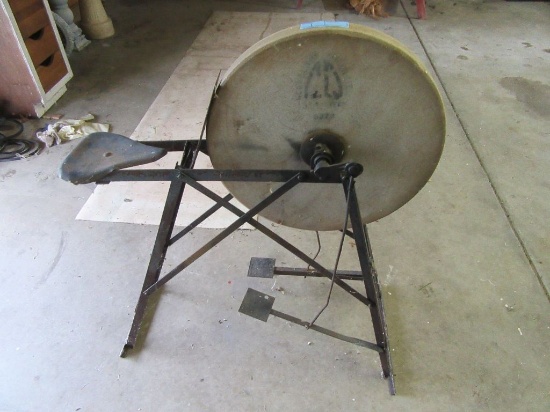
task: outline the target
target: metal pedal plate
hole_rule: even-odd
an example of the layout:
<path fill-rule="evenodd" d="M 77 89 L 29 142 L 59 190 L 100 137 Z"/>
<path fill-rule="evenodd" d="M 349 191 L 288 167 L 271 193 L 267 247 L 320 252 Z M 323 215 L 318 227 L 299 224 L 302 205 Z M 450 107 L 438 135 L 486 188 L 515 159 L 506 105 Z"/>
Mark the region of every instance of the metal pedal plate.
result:
<path fill-rule="evenodd" d="M 264 258 L 252 257 L 250 261 L 249 269 L 248 273 L 248 277 L 273 278 L 274 275 L 275 259 L 269 258 Z"/>
<path fill-rule="evenodd" d="M 250 288 L 248 288 L 240 307 L 239 312 L 252 317 L 261 321 L 267 322 L 270 313 L 274 303 L 275 298 L 266 294 Z"/>

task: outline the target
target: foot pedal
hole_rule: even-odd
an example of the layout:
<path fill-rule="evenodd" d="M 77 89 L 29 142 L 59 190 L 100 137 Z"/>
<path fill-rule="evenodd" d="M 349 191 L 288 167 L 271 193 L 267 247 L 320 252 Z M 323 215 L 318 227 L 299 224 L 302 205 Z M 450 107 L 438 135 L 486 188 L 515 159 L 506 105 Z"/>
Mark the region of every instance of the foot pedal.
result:
<path fill-rule="evenodd" d="M 269 258 L 264 258 L 252 257 L 250 261 L 249 269 L 248 273 L 248 277 L 273 278 L 274 274 L 275 263 L 275 259 Z"/>
<path fill-rule="evenodd" d="M 265 322 L 267 322 L 273 306 L 275 298 L 250 288 L 249 287 L 239 309 L 239 312 Z"/>

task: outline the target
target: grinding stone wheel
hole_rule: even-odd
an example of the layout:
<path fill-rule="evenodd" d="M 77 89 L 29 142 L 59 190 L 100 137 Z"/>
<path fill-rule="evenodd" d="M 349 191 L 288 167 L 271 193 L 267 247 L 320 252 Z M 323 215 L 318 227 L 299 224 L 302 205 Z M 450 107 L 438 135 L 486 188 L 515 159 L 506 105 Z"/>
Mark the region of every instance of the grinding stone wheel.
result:
<path fill-rule="evenodd" d="M 445 134 L 445 116 L 442 101 L 437 89 L 422 63 L 400 43 L 385 34 L 361 25 L 337 23 L 344 27 L 323 27 L 305 28 L 301 26 L 285 29 L 262 40 L 243 53 L 230 68 L 221 83 L 212 106 L 207 128 L 207 145 L 213 166 L 217 169 L 292 169 L 309 170 L 309 166 L 300 158 L 300 146 L 319 130 L 340 136 L 346 151 L 341 162 L 355 161 L 364 165 L 364 173 L 357 178 L 356 186 L 363 222 L 368 223 L 388 215 L 409 201 L 425 184 L 435 169 L 443 149 Z M 262 212 L 261 216 L 285 226 L 310 230 L 338 230 L 343 226 L 345 200 L 341 185 L 335 184 L 300 184 Z M 246 206 L 252 207 L 282 183 L 258 183 L 226 182 L 227 189 Z"/>

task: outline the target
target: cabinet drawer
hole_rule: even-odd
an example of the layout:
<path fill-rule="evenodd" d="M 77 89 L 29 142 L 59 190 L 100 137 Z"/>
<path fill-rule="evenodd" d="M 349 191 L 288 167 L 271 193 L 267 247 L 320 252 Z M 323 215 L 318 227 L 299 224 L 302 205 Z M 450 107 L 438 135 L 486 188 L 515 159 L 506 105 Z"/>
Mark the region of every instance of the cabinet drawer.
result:
<path fill-rule="evenodd" d="M 31 58 L 33 65 L 36 67 L 46 60 L 50 56 L 54 54 L 59 48 L 53 29 L 50 25 L 48 25 L 33 35 L 25 39 L 25 44 Z"/>
<path fill-rule="evenodd" d="M 36 66 L 36 71 L 45 92 L 47 92 L 55 86 L 68 72 L 60 50 L 58 50 L 46 59 L 40 64 Z"/>
<path fill-rule="evenodd" d="M 38 31 L 44 27 L 50 24 L 46 9 L 42 0 L 9 0 L 9 3 L 22 36 L 25 39 Z"/>

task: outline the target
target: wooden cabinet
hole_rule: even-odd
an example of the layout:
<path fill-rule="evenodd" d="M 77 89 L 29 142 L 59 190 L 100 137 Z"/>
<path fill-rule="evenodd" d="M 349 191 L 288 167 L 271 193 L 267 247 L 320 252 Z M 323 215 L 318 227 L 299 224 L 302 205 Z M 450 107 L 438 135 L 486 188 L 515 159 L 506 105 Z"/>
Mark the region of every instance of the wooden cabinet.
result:
<path fill-rule="evenodd" d="M 0 0 L 1 7 L 0 12 L 0 113 L 13 115 L 36 116 L 40 117 L 66 90 L 66 83 L 73 76 L 54 22 L 47 0 Z"/>

